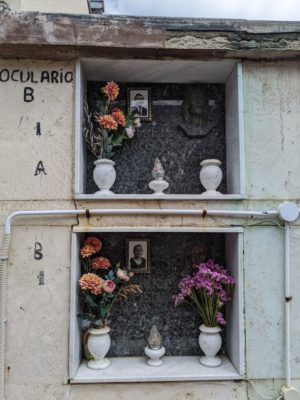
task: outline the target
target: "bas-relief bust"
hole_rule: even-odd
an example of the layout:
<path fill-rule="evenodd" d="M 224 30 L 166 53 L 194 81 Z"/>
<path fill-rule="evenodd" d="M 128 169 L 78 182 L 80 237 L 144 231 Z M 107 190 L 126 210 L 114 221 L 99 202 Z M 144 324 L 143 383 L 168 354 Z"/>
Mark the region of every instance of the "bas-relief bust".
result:
<path fill-rule="evenodd" d="M 197 88 L 192 88 L 187 91 L 183 101 L 181 110 L 182 122 L 178 126 L 183 132 L 187 137 L 194 138 L 199 138 L 207 135 L 216 125 L 216 119 L 214 122 L 212 119 L 211 113 L 208 106 L 208 101 L 206 96 Z"/>
<path fill-rule="evenodd" d="M 199 240 L 193 240 L 188 243 L 187 243 L 185 259 L 185 266 L 182 272 L 181 271 L 181 276 L 185 276 L 191 273 L 195 267 L 195 266 L 207 261 L 207 260 L 210 256 L 210 251 L 208 246 L 203 243 L 198 241 Z"/>

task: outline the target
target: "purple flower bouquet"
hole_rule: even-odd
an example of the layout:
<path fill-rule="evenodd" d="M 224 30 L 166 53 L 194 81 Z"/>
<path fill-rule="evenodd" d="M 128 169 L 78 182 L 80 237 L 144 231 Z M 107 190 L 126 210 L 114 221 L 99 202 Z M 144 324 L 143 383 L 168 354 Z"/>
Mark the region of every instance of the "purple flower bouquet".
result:
<path fill-rule="evenodd" d="M 185 301 L 189 304 L 196 310 L 205 326 L 210 327 L 215 327 L 219 325 L 225 325 L 226 322 L 221 311 L 224 305 L 231 300 L 231 296 L 235 282 L 234 279 L 224 267 L 216 263 L 213 259 L 210 259 L 206 262 L 198 265 L 194 273 L 183 278 L 178 285 L 180 292 L 173 296 L 175 307 Z"/>

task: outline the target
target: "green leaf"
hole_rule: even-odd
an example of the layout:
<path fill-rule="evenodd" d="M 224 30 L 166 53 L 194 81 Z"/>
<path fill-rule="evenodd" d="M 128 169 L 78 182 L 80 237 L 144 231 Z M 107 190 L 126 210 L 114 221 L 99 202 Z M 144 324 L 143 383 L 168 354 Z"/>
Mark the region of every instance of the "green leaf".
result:
<path fill-rule="evenodd" d="M 121 146 L 123 142 L 127 137 L 124 133 L 120 133 L 122 134 L 117 134 L 112 136 L 112 138 L 111 142 L 113 146 Z"/>
<path fill-rule="evenodd" d="M 86 294 L 85 296 L 86 300 L 90 306 L 91 305 L 93 307 L 98 307 L 98 305 L 89 294 Z"/>
<path fill-rule="evenodd" d="M 100 314 L 102 318 L 106 317 L 107 313 L 107 308 L 104 308 L 100 310 Z"/>
<path fill-rule="evenodd" d="M 90 314 L 85 313 L 81 314 L 77 314 L 77 316 L 78 318 L 83 320 L 94 321 L 94 317 Z"/>
<path fill-rule="evenodd" d="M 105 275 L 105 279 L 110 280 L 114 280 L 115 278 L 114 273 L 111 269 L 108 274 Z"/>

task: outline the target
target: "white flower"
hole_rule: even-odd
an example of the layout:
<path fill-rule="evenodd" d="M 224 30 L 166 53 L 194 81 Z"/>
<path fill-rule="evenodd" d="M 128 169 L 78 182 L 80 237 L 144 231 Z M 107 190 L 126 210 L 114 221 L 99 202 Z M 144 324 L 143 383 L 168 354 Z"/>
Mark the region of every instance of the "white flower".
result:
<path fill-rule="evenodd" d="M 118 268 L 116 273 L 118 278 L 121 280 L 123 280 L 128 282 L 130 278 L 129 274 L 124 270 L 120 268 Z"/>
<path fill-rule="evenodd" d="M 134 128 L 131 126 L 127 127 L 125 129 L 127 135 L 129 139 L 132 139 L 134 136 Z"/>
<path fill-rule="evenodd" d="M 140 118 L 136 118 L 135 120 L 134 118 L 134 126 L 137 127 L 141 127 L 141 125 Z"/>

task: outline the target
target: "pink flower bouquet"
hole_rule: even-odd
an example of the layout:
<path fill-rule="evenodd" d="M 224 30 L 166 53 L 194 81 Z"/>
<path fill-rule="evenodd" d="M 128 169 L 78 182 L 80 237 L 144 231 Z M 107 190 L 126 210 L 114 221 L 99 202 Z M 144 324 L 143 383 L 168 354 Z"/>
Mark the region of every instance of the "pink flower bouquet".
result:
<path fill-rule="evenodd" d="M 102 327 L 107 325 L 107 319 L 115 302 L 120 299 L 126 299 L 131 294 L 141 293 L 140 285 L 130 284 L 129 281 L 133 274 L 121 268 L 119 262 L 114 268 L 108 258 L 98 255 L 102 248 L 102 244 L 101 240 L 94 236 L 90 236 L 85 240 L 84 245 L 80 251 L 82 268 L 85 272 L 79 279 L 81 306 L 83 313 L 77 315 L 79 319 L 90 321 L 91 327 Z"/>
<path fill-rule="evenodd" d="M 204 325 L 208 327 L 215 327 L 219 325 L 225 325 L 226 322 L 222 313 L 222 309 L 227 302 L 231 300 L 231 294 L 235 283 L 234 279 L 223 266 L 219 265 L 214 260 L 210 259 L 206 262 L 198 265 L 194 273 L 183 278 L 178 285 L 180 292 L 173 296 L 175 306 L 187 301 L 198 313 Z"/>

